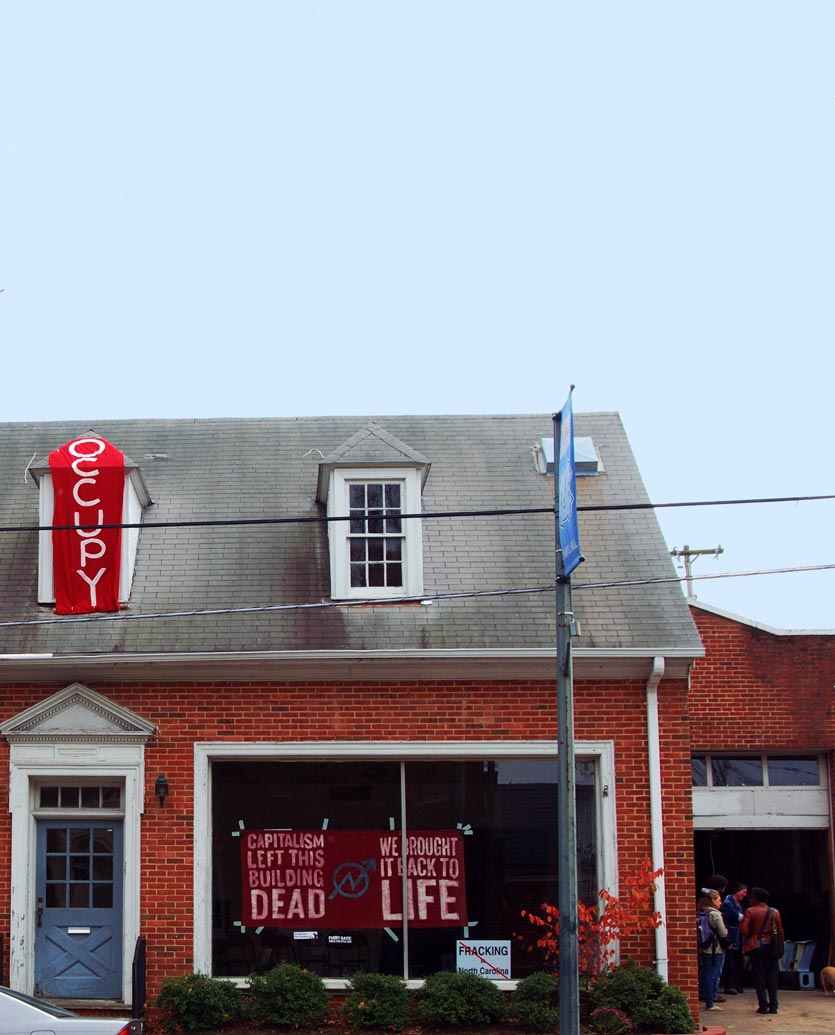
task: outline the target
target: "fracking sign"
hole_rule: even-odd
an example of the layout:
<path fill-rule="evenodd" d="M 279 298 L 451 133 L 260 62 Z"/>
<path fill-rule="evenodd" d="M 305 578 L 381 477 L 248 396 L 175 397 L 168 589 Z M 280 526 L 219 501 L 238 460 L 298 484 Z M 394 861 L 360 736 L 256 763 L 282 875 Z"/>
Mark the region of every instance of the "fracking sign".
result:
<path fill-rule="evenodd" d="M 472 973 L 494 980 L 509 980 L 511 976 L 511 942 L 507 940 L 496 941 L 456 940 L 456 968 L 459 973 Z"/>
<path fill-rule="evenodd" d="M 251 830 L 241 832 L 241 857 L 243 885 L 242 921 L 246 926 L 324 928 L 381 928 L 402 925 L 404 872 L 406 887 L 406 915 L 410 926 L 437 927 L 460 927 L 467 924 L 463 840 L 460 830 L 427 830 L 407 833 L 405 858 L 399 831 Z"/>

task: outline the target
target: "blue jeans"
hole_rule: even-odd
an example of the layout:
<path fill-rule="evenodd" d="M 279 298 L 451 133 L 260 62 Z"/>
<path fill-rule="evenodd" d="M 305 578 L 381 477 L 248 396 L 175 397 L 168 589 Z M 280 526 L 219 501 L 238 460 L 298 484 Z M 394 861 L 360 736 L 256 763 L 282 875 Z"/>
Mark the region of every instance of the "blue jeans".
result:
<path fill-rule="evenodd" d="M 743 969 L 742 954 L 740 949 L 736 947 L 732 947 L 725 950 L 725 961 L 722 976 L 722 981 L 725 991 L 734 990 L 738 991 L 742 987 Z"/>
<path fill-rule="evenodd" d="M 699 957 L 699 995 L 701 1000 L 705 1002 L 706 1009 L 714 1005 L 717 994 L 719 981 L 724 960 L 724 952 L 700 952 Z"/>

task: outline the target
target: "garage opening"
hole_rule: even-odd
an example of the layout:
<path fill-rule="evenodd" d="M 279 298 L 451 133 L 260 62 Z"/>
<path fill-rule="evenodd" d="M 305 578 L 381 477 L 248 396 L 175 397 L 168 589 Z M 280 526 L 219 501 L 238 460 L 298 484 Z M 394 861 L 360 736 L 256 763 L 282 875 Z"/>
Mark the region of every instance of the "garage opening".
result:
<path fill-rule="evenodd" d="M 815 940 L 816 946 L 812 967 L 815 973 L 830 962 L 831 931 L 833 924 L 829 830 L 699 830 L 695 832 L 694 852 L 697 890 L 714 872 L 725 875 L 731 883 L 739 881 L 768 888 L 772 904 L 781 911 L 787 938 L 794 941 Z"/>

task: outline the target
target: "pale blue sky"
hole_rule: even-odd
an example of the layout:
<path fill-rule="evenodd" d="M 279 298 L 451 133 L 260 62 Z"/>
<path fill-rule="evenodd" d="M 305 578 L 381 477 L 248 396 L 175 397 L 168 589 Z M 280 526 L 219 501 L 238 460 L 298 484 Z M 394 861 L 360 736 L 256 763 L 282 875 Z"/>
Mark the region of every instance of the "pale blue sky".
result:
<path fill-rule="evenodd" d="M 0 0 L 0 186 L 0 330 L 4 371 L 1 419 L 409 413 L 552 412 L 575 383 L 575 409 L 620 411 L 651 496 L 656 501 L 833 493 L 832 430 L 835 135 L 835 5 L 832 0 L 572 3 L 484 0 L 104 3 Z M 695 574 L 833 562 L 834 502 L 660 513 L 669 546 L 725 547 L 723 558 L 697 561 Z M 705 602 L 781 628 L 835 628 L 835 572 L 707 581 L 696 592 Z"/>

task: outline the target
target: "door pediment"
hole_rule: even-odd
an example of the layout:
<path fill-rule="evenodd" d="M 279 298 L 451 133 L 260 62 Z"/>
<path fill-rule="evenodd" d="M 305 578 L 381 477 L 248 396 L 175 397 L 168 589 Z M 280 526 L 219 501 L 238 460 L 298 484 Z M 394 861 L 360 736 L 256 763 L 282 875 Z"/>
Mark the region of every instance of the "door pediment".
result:
<path fill-rule="evenodd" d="M 90 743 L 144 743 L 155 733 L 155 726 L 134 713 L 79 683 L 74 683 L 64 689 L 13 717 L 0 725 L 0 733 L 10 744 L 27 743 L 85 742 Z"/>

